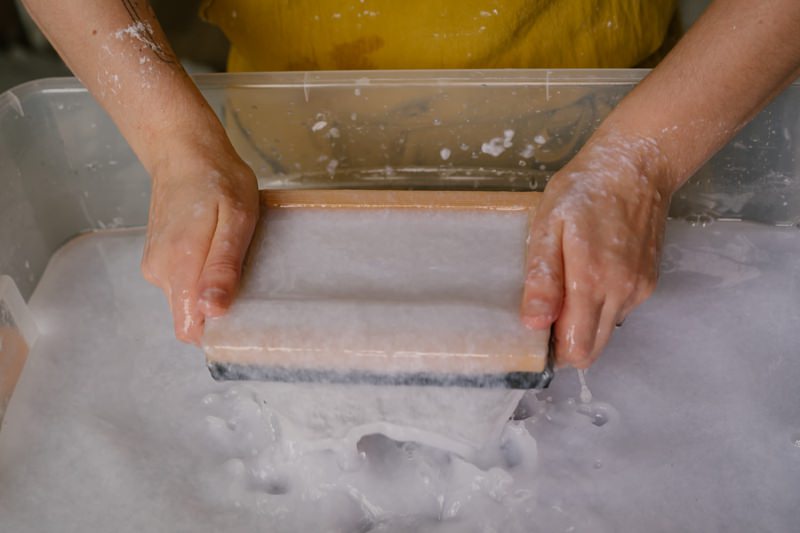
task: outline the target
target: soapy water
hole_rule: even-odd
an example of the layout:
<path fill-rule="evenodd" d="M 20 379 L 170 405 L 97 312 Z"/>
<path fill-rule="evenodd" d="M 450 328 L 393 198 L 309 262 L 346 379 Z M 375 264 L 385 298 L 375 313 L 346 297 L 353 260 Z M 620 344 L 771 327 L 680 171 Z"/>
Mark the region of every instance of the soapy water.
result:
<path fill-rule="evenodd" d="M 14 393 L 0 435 L 0 531 L 174 530 L 209 531 L 672 531 L 677 530 L 792 531 L 800 519 L 795 497 L 800 491 L 800 386 L 800 269 L 800 232 L 724 221 L 705 228 L 677 222 L 668 225 L 669 265 L 653 298 L 631 315 L 587 377 L 560 370 L 549 390 L 525 394 L 498 439 L 469 460 L 434 447 L 369 433 L 322 449 L 306 447 L 298 428 L 266 401 L 269 383 L 213 383 L 195 348 L 175 342 L 162 294 L 139 279 L 138 262 L 144 235 L 137 231 L 99 233 L 77 239 L 54 256 L 30 303 L 41 333 Z"/>

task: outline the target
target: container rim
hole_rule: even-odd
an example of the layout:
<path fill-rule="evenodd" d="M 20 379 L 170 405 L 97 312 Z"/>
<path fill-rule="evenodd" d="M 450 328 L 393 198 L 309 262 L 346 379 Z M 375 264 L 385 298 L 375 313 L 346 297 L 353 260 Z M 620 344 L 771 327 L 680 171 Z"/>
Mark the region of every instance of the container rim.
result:
<path fill-rule="evenodd" d="M 505 85 L 536 86 L 549 84 L 576 85 L 591 83 L 601 83 L 607 85 L 628 85 L 637 83 L 649 73 L 650 69 L 635 69 L 489 69 L 477 70 L 463 69 L 441 70 L 360 70 L 338 71 L 293 71 L 271 72 L 201 73 L 190 75 L 201 89 L 236 88 L 341 87 L 372 85 L 397 86 L 501 86 Z M 48 77 L 28 81 L 8 89 L 0 95 L 0 112 L 9 105 L 17 109 L 20 99 L 31 93 L 55 93 L 88 92 L 76 77 Z"/>
<path fill-rule="evenodd" d="M 462 87 L 467 86 L 515 86 L 526 87 L 556 84 L 560 86 L 582 85 L 596 83 L 606 85 L 636 85 L 653 69 L 638 68 L 618 69 L 600 69 L 509 69 L 385 70 L 304 71 L 212 73 L 199 73 L 191 75 L 200 89 L 251 88 L 298 88 L 347 87 L 375 85 L 388 86 Z M 20 101 L 32 93 L 84 93 L 89 92 L 76 77 L 48 77 L 28 81 L 8 89 L 0 94 L 0 114 L 11 108 L 18 114 L 25 116 Z M 800 77 L 788 85 L 800 87 Z"/>

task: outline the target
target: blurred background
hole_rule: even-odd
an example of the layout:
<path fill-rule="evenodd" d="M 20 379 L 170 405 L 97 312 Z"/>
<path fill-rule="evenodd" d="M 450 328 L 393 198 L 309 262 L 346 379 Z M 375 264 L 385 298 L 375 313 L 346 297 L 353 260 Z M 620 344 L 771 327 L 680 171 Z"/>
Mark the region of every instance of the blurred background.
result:
<path fill-rule="evenodd" d="M 67 76 L 71 74 L 25 11 L 20 0 L 0 0 L 0 92 L 32 79 L 57 76 Z M 227 39 L 218 28 L 202 21 L 197 14 L 201 0 L 151 0 L 154 9 L 177 54 L 189 72 L 205 72 L 224 71 L 228 49 Z"/>
<path fill-rule="evenodd" d="M 0 92 L 32 79 L 70 75 L 69 71 L 25 12 L 19 0 L 0 0 Z M 151 0 L 154 9 L 174 49 L 189 72 L 212 72 L 225 70 L 228 47 L 227 39 L 218 28 L 202 21 L 197 14 L 202 0 Z M 679 0 L 679 9 L 670 38 L 661 52 L 666 52 L 674 42 L 697 18 L 712 0 Z M 649 64 L 643 66 L 651 66 L 659 57 L 655 57 Z"/>

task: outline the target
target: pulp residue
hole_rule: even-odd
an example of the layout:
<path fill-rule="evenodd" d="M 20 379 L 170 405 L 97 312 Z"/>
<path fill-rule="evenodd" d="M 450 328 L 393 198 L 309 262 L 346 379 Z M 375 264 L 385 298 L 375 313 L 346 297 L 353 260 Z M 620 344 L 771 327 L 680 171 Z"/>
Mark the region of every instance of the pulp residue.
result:
<path fill-rule="evenodd" d="M 662 279 L 655 296 L 628 318 L 591 372 L 591 385 L 600 401 L 578 393 L 574 374 L 562 371 L 546 393 L 526 394 L 499 439 L 470 461 L 433 447 L 372 435 L 322 449 L 308 449 L 293 424 L 264 401 L 264 383 L 212 383 L 196 349 L 174 341 L 167 305 L 159 291 L 142 281 L 138 268 L 143 239 L 141 231 L 96 233 L 75 240 L 54 256 L 30 303 L 41 331 L 10 404 L 0 434 L 0 526 L 3 531 L 381 531 L 792 531 L 799 522 L 800 456 L 797 452 L 800 367 L 800 235 L 798 231 L 719 221 L 707 227 L 670 223 Z"/>

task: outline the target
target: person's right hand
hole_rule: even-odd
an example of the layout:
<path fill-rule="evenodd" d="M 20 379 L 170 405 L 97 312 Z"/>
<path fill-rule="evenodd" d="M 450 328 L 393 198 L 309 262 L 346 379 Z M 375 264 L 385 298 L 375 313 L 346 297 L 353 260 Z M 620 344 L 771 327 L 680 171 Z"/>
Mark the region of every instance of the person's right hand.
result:
<path fill-rule="evenodd" d="M 161 288 L 167 297 L 172 314 L 176 337 L 185 342 L 199 344 L 206 318 L 221 315 L 228 309 L 237 291 L 242 264 L 253 233 L 258 214 L 258 187 L 254 173 L 238 156 L 226 137 L 213 141 L 174 150 L 151 170 L 153 183 L 147 235 L 141 269 L 146 280 Z"/>

